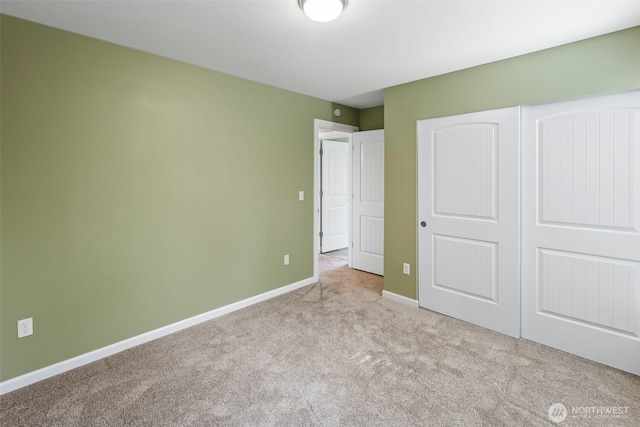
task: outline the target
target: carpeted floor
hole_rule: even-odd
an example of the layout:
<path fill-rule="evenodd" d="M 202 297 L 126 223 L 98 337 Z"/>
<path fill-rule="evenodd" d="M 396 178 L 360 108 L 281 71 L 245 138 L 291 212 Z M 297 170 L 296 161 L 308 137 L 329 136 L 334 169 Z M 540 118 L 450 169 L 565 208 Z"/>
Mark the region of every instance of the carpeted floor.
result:
<path fill-rule="evenodd" d="M 320 282 L 328 284 L 343 283 L 347 283 L 360 286 L 373 291 L 382 296 L 383 284 L 383 277 L 373 274 L 350 268 L 347 265 L 347 261 L 341 258 L 332 257 L 331 255 L 319 255 L 319 265 Z"/>
<path fill-rule="evenodd" d="M 523 340 L 517 340 L 427 310 L 408 307 L 379 297 L 378 293 L 331 274 L 329 270 L 322 273 L 321 282 L 244 309 L 2 396 L 0 400 L 0 425 L 123 426 L 223 425 L 228 426 L 347 426 L 509 426 L 552 425 L 547 411 L 552 403 L 563 403 L 569 412 L 562 425 L 619 425 L 636 426 L 640 424 L 640 377 Z M 617 415 L 586 414 L 594 408 L 616 408 Z"/>

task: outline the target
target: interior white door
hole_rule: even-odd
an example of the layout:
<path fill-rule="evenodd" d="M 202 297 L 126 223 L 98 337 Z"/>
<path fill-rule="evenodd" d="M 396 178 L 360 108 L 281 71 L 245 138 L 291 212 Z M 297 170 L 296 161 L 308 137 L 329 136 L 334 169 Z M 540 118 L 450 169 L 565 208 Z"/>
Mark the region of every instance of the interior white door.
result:
<path fill-rule="evenodd" d="M 321 155 L 322 169 L 321 210 L 321 252 L 325 253 L 348 247 L 349 205 L 348 207 L 349 191 L 349 144 L 345 142 L 330 141 L 326 140 L 322 142 Z"/>
<path fill-rule="evenodd" d="M 519 107 L 501 109 L 418 121 L 418 134 L 419 282 L 419 304 L 423 307 L 512 336 L 519 336 Z"/>
<path fill-rule="evenodd" d="M 352 168 L 353 180 L 353 224 L 352 267 L 361 270 L 380 275 L 384 274 L 384 130 L 374 130 L 353 133 L 353 164 Z"/>
<path fill-rule="evenodd" d="M 527 107 L 523 108 L 523 267 L 523 314 L 522 337 L 640 375 L 640 91 L 626 93 Z"/>

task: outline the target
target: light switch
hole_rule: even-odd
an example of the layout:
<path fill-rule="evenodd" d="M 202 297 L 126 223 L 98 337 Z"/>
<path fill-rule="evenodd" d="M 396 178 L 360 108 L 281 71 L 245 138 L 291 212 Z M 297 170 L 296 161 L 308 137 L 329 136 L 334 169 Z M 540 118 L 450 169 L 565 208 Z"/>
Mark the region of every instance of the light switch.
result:
<path fill-rule="evenodd" d="M 304 199 L 304 191 L 299 191 L 299 201 L 303 201 Z"/>
<path fill-rule="evenodd" d="M 410 275 L 410 264 L 406 263 L 403 263 L 403 274 L 408 275 Z"/>

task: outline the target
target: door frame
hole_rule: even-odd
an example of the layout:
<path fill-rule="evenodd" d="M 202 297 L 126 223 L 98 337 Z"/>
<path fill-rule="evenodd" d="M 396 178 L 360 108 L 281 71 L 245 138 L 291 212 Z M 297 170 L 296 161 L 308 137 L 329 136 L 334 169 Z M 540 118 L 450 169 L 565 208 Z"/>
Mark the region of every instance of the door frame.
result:
<path fill-rule="evenodd" d="M 320 177 L 321 168 L 320 159 L 320 130 L 336 131 L 350 133 L 358 132 L 360 127 L 333 122 L 320 119 L 314 119 L 314 132 L 313 139 L 314 143 L 313 158 L 314 170 L 313 207 L 314 224 L 313 229 L 313 261 L 314 271 L 313 275 L 316 282 L 319 278 L 318 259 L 320 252 L 320 241 L 319 237 L 320 225 L 320 190 L 321 186 Z M 351 160 L 349 163 L 349 175 L 351 175 Z M 352 216 L 350 211 L 350 221 Z M 352 181 L 350 178 L 350 186 Z M 351 141 L 350 146 L 353 146 Z"/>

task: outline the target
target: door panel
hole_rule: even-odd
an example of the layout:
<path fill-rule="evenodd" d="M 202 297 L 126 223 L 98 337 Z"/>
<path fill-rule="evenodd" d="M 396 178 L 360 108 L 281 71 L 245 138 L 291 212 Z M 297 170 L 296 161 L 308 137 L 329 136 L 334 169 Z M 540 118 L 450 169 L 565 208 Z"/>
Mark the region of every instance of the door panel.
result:
<path fill-rule="evenodd" d="M 523 316 L 522 337 L 640 375 L 640 170 L 640 91 L 627 93 L 528 107 L 523 109 L 523 274 Z"/>
<path fill-rule="evenodd" d="M 492 123 L 458 124 L 451 127 L 434 130 L 433 151 L 433 162 L 435 207 L 434 212 L 439 215 L 473 218 L 483 218 L 489 220 L 496 221 L 497 170 L 496 165 L 497 149 L 496 145 L 497 125 Z"/>
<path fill-rule="evenodd" d="M 433 286 L 438 288 L 452 290 L 489 301 L 497 302 L 497 283 L 496 279 L 497 255 L 497 245 L 493 242 L 486 242 L 434 235 L 434 266 L 435 278 Z"/>
<path fill-rule="evenodd" d="M 553 223 L 576 227 L 604 227 L 638 231 L 636 218 L 632 215 L 634 208 L 630 194 L 630 166 L 629 155 L 633 149 L 629 135 L 629 128 L 633 121 L 633 113 L 624 111 L 611 111 L 598 114 L 572 113 L 537 120 L 540 132 L 539 143 L 541 166 L 540 174 L 541 186 L 540 196 L 541 220 L 545 223 Z"/>
<path fill-rule="evenodd" d="M 519 336 L 519 126 L 519 107 L 418 121 L 418 178 L 419 220 L 426 225 L 419 227 L 419 305 L 512 336 Z"/>
<path fill-rule="evenodd" d="M 321 229 L 322 233 L 321 244 L 321 252 L 324 253 L 348 247 L 348 234 L 349 212 L 348 200 L 349 196 L 349 144 L 345 142 L 328 141 L 324 140 L 322 144 L 322 195 L 321 199 L 322 213 Z"/>
<path fill-rule="evenodd" d="M 384 265 L 384 130 L 378 130 L 353 133 L 354 150 L 353 159 L 353 240 L 352 267 L 361 270 L 376 274 L 383 275 Z"/>

